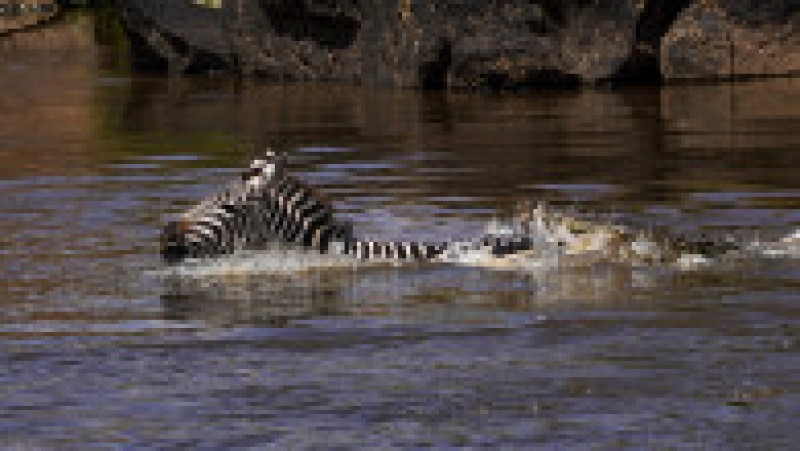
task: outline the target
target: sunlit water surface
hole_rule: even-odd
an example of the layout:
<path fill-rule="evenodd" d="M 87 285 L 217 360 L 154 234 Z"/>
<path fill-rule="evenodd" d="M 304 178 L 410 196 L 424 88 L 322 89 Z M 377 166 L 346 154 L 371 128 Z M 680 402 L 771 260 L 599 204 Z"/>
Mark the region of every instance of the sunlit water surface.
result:
<path fill-rule="evenodd" d="M 790 449 L 800 438 L 800 337 L 800 266 L 792 259 L 767 259 L 740 267 L 679 272 L 608 267 L 541 273 L 437 265 L 344 268 L 273 274 L 232 273 L 172 280 L 147 276 L 159 267 L 157 237 L 163 221 L 218 188 L 253 156 L 241 150 L 243 142 L 289 150 L 291 170 L 329 199 L 340 216 L 353 221 L 361 235 L 384 239 L 464 239 L 478 234 L 492 217 L 505 215 L 526 198 L 598 210 L 673 229 L 731 231 L 779 236 L 800 226 L 800 81 L 774 80 L 720 85 L 512 94 L 427 94 L 338 85 L 278 85 L 225 79 L 145 77 L 110 68 L 109 49 L 95 45 L 91 18 L 77 15 L 52 28 L 44 50 L 27 41 L 0 42 L 0 428 L 2 446 L 81 447 L 85 445 L 246 447 L 435 446 L 666 447 Z"/>

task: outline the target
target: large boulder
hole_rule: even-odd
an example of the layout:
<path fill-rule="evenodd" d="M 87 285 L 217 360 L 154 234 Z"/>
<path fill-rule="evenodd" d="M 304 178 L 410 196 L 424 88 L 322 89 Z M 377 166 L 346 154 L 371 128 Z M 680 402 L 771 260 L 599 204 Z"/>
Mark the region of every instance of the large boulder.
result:
<path fill-rule="evenodd" d="M 452 51 L 450 72 L 448 76 L 449 86 L 481 86 L 512 87 L 554 83 L 558 84 L 596 81 L 611 76 L 627 56 L 631 45 L 638 11 L 633 0 L 589 2 L 571 1 L 533 3 L 529 1 L 487 2 L 474 2 L 468 7 L 452 1 L 436 7 L 435 13 L 429 5 L 428 12 L 419 15 L 417 22 L 425 34 L 450 43 Z"/>
<path fill-rule="evenodd" d="M 666 79 L 703 79 L 736 78 L 746 76 L 781 76 L 800 73 L 800 0 L 698 0 L 682 12 L 663 39 L 661 47 L 661 72 Z"/>

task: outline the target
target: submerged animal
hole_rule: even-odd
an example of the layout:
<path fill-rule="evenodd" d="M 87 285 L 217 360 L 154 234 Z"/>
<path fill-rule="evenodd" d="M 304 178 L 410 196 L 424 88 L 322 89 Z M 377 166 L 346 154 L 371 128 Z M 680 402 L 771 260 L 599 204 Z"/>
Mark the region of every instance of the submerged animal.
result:
<path fill-rule="evenodd" d="M 600 262 L 621 263 L 634 266 L 656 265 L 661 266 L 693 267 L 719 257 L 755 249 L 752 245 L 725 239 L 712 239 L 706 236 L 688 237 L 654 229 L 644 230 L 608 222 L 585 220 L 551 210 L 543 204 L 525 205 L 514 219 L 473 240 L 438 243 L 379 241 L 364 240 L 355 235 L 351 223 L 336 219 L 330 206 L 300 181 L 287 173 L 285 154 L 268 151 L 262 157 L 253 161 L 248 169 L 218 193 L 207 198 L 166 225 L 161 238 L 163 260 L 169 264 L 176 264 L 191 259 L 206 259 L 233 254 L 243 249 L 263 247 L 271 243 L 297 246 L 316 253 L 354 257 L 361 260 L 416 261 L 433 261 L 499 268 L 519 268 L 549 266 L 585 266 Z"/>

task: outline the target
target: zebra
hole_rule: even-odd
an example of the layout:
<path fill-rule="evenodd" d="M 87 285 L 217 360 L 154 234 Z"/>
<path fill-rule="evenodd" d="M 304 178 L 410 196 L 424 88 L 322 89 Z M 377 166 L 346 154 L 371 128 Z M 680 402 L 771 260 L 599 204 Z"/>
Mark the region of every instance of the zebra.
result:
<path fill-rule="evenodd" d="M 469 243 L 450 242 L 436 243 L 412 242 L 385 242 L 357 239 L 350 224 L 336 219 L 329 204 L 320 199 L 310 188 L 289 174 L 286 169 L 287 155 L 269 150 L 260 158 L 253 160 L 249 168 L 217 194 L 207 198 L 166 225 L 161 237 L 163 260 L 169 264 L 176 264 L 190 258 L 210 258 L 234 253 L 242 247 L 273 241 L 303 246 L 321 253 L 336 253 L 364 259 L 382 258 L 403 261 L 430 261 L 445 255 L 445 251 L 466 248 L 489 248 L 493 255 L 499 256 L 529 248 L 533 244 L 525 238 L 484 237 Z"/>

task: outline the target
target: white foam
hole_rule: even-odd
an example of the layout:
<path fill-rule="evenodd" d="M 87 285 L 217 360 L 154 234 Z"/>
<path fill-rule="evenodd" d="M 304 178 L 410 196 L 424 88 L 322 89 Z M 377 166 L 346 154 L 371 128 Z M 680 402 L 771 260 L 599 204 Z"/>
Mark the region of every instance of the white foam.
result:
<path fill-rule="evenodd" d="M 680 269 L 688 270 L 695 269 L 707 266 L 713 262 L 713 260 L 705 256 L 698 254 L 681 254 L 675 262 L 675 266 Z"/>
<path fill-rule="evenodd" d="M 773 242 L 767 242 L 755 241 L 749 244 L 746 248 L 747 250 L 764 256 L 773 257 L 800 258 L 800 228 L 778 240 Z"/>
<path fill-rule="evenodd" d="M 498 269 L 539 272 L 560 267 L 587 267 L 604 262 L 627 263 L 633 266 L 658 265 L 669 250 L 643 230 L 630 239 L 632 230 L 619 226 L 585 220 L 547 211 L 547 205 L 539 204 L 524 221 L 502 223 L 494 218 L 487 226 L 488 236 L 511 238 L 524 236 L 534 244 L 532 249 L 500 256 L 493 255 L 490 247 L 471 242 L 451 245 L 436 261 L 440 263 Z M 354 269 L 368 266 L 414 264 L 390 258 L 372 258 L 365 260 L 349 255 L 342 255 L 344 248 L 341 243 L 334 243 L 330 254 L 321 254 L 313 250 L 280 245 L 263 251 L 240 251 L 228 257 L 190 261 L 150 273 L 157 276 L 175 275 L 184 277 L 229 276 L 252 274 L 288 274 L 331 269 Z M 747 253 L 739 254 L 737 258 L 746 258 L 754 254 L 767 256 L 800 257 L 800 228 L 777 242 L 742 244 Z M 700 254 L 682 254 L 662 266 L 683 270 L 691 270 L 712 265 L 716 260 Z"/>
<path fill-rule="evenodd" d="M 177 265 L 167 267 L 149 272 L 149 276 L 166 277 L 172 276 L 187 277 L 237 276 L 252 274 L 290 274 L 310 271 L 332 269 L 356 269 L 362 267 L 385 265 L 395 266 L 404 263 L 394 259 L 383 259 L 377 258 L 364 260 L 348 255 L 322 254 L 312 250 L 298 249 L 270 249 L 261 251 L 251 250 L 238 252 L 232 255 L 210 259 L 188 259 Z"/>

